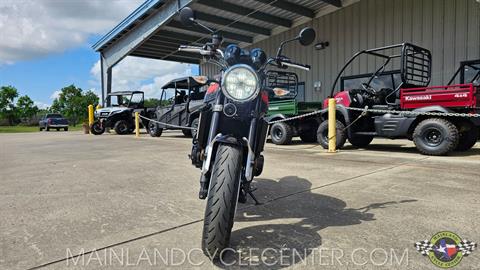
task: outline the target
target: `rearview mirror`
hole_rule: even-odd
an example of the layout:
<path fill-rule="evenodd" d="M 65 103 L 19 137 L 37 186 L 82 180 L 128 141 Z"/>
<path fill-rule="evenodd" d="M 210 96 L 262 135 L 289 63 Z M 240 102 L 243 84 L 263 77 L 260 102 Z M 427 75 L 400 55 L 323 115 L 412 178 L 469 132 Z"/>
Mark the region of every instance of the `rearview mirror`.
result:
<path fill-rule="evenodd" d="M 314 29 L 310 27 L 308 27 L 301 30 L 297 38 L 302 46 L 307 46 L 313 43 L 316 37 L 316 34 Z"/>
<path fill-rule="evenodd" d="M 193 26 L 195 23 L 195 13 L 192 9 L 188 7 L 184 7 L 180 12 L 180 20 L 183 25 L 188 26 Z"/>

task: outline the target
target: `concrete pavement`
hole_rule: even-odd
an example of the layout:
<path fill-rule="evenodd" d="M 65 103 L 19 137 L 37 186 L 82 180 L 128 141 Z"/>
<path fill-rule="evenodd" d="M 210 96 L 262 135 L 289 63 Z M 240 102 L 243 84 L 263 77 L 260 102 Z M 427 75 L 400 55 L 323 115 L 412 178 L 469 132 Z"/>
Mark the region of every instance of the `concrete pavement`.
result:
<path fill-rule="evenodd" d="M 430 157 L 419 155 L 409 141 L 375 140 L 368 150 L 359 150 L 348 147 L 336 154 L 328 154 L 319 146 L 299 143 L 289 146 L 268 145 L 265 152 L 266 162 L 264 172 L 256 181 L 256 196 L 265 204 L 255 207 L 251 201 L 239 206 L 231 239 L 232 252 L 227 255 L 223 265 L 212 265 L 199 249 L 205 201 L 197 200 L 199 171 L 189 164 L 190 140 L 177 133 L 167 133 L 160 138 L 107 135 L 89 136 L 74 132 L 43 132 L 26 134 L 0 134 L 0 269 L 111 269 L 188 268 L 209 269 L 217 267 L 231 269 L 248 265 L 252 268 L 271 269 L 295 268 L 308 269 L 437 269 L 430 261 L 415 250 L 414 243 L 431 237 L 435 232 L 447 230 L 473 241 L 480 242 L 480 209 L 480 145 L 468 152 L 445 157 Z M 462 260 L 457 269 L 480 269 L 480 250 Z"/>

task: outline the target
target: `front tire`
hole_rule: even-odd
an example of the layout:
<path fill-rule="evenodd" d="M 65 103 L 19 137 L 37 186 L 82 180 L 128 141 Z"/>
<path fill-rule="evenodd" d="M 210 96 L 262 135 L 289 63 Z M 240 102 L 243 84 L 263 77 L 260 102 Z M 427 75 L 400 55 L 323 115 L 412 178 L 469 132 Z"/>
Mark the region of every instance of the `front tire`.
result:
<path fill-rule="evenodd" d="M 128 126 L 128 123 L 124 120 L 120 120 L 115 123 L 114 128 L 115 132 L 119 135 L 125 135 L 131 133 L 131 131 Z"/>
<path fill-rule="evenodd" d="M 105 131 L 105 127 L 101 125 L 101 124 L 99 121 L 95 121 L 92 125 L 90 129 L 91 133 L 94 135 L 100 135 L 104 133 Z"/>
<path fill-rule="evenodd" d="M 328 149 L 329 140 L 328 135 L 328 120 L 326 120 L 322 122 L 318 128 L 317 133 L 317 139 L 320 144 L 324 149 Z M 341 149 L 344 145 L 346 141 L 345 127 L 343 123 L 337 120 L 336 123 L 336 149 Z"/>
<path fill-rule="evenodd" d="M 273 143 L 277 145 L 286 145 L 291 143 L 293 135 L 293 131 L 291 126 L 288 124 L 284 122 L 280 122 L 272 125 L 270 129 L 270 134 L 272 142 Z"/>
<path fill-rule="evenodd" d="M 451 122 L 445 119 L 439 118 L 431 118 L 422 121 L 418 124 L 413 133 L 413 140 L 418 150 L 425 155 L 438 156 L 445 155 L 454 150 L 457 146 L 459 142 L 459 133 L 457 127 Z"/>
<path fill-rule="evenodd" d="M 159 125 L 157 123 L 150 121 L 148 125 L 148 131 L 150 136 L 153 137 L 160 137 L 162 135 L 163 129 L 159 127 Z"/>
<path fill-rule="evenodd" d="M 67 127 L 63 129 L 65 130 L 63 131 L 68 131 L 68 127 Z"/>
<path fill-rule="evenodd" d="M 199 124 L 199 118 L 196 118 L 192 121 L 191 126 L 193 128 L 195 128 L 191 130 L 192 137 L 195 138 L 196 138 L 198 130 L 197 131 Z"/>
<path fill-rule="evenodd" d="M 207 203 L 204 220 L 202 240 L 202 249 L 205 255 L 214 260 L 218 259 L 224 249 L 228 247 L 239 193 L 242 164 L 242 149 L 236 146 L 230 145 L 220 144 L 217 149 L 211 176 Z"/>

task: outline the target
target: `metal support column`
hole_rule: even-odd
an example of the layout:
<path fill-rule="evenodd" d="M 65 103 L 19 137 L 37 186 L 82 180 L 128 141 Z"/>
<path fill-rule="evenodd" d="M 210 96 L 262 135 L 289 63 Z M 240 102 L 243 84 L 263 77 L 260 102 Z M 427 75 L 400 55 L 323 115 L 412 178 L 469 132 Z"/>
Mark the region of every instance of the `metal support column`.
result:
<path fill-rule="evenodd" d="M 110 92 L 111 94 L 112 84 L 112 67 L 107 66 L 105 59 L 103 55 L 104 54 L 100 54 L 101 66 L 101 73 L 102 93 L 102 106 L 110 106 L 110 100 L 107 100 L 107 104 L 105 104 L 105 99 Z"/>

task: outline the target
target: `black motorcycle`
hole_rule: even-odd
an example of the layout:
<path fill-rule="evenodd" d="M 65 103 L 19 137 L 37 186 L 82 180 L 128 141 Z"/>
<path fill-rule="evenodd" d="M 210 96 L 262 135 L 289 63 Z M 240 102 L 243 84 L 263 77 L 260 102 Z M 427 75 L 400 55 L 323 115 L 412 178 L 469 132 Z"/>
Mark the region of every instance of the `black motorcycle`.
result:
<path fill-rule="evenodd" d="M 194 139 L 190 157 L 192 164 L 201 169 L 199 199 L 207 198 L 202 239 L 202 251 L 211 258 L 216 259 L 222 255 L 222 251 L 228 247 L 236 209 L 238 202 L 244 203 L 248 194 L 259 204 L 252 192 L 251 183 L 254 176 L 259 176 L 263 170 L 264 158 L 262 154 L 267 135 L 268 125 L 264 118 L 268 108 L 268 101 L 269 91 L 278 95 L 283 95 L 289 91 L 278 89 L 268 89 L 266 81 L 266 68 L 270 65 L 283 69 L 289 67 L 294 67 L 309 71 L 310 66 L 292 62 L 288 57 L 282 55 L 283 46 L 289 42 L 298 40 L 304 46 L 311 44 L 315 38 L 315 31 L 311 28 L 304 28 L 296 38 L 282 42 L 275 57 L 267 59 L 265 52 L 260 49 L 244 50 L 233 44 L 226 47 L 224 51 L 220 50 L 222 37 L 196 20 L 193 10 L 189 8 L 183 8 L 180 13 L 180 20 L 187 26 L 197 25 L 206 29 L 212 33 L 212 41 L 201 47 L 180 45 L 179 51 L 199 53 L 207 60 L 221 67 L 221 79 L 210 85 L 205 96 L 205 105 L 201 111 L 197 135 Z"/>

